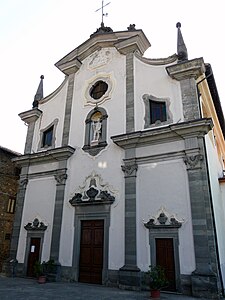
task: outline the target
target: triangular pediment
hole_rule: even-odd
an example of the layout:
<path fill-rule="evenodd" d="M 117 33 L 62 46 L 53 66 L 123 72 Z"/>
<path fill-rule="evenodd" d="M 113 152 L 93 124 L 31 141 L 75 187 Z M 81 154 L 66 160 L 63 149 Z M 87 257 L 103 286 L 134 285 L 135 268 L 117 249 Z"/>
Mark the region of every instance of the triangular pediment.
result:
<path fill-rule="evenodd" d="M 79 70 L 83 60 L 87 57 L 92 54 L 97 50 L 104 48 L 114 47 L 122 54 L 138 51 L 142 55 L 151 46 L 150 43 L 145 35 L 142 30 L 135 30 L 131 31 L 127 31 L 113 32 L 92 35 L 91 37 L 60 60 L 54 65 L 61 70 L 64 74 L 68 75 L 74 73 Z"/>

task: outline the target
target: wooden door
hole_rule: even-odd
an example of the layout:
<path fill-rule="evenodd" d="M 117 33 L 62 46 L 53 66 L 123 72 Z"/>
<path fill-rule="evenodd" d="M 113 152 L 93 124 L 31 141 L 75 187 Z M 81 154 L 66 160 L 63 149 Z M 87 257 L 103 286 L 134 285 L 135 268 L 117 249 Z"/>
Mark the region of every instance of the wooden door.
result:
<path fill-rule="evenodd" d="M 175 269 L 174 254 L 173 239 L 171 238 L 164 238 L 166 239 L 157 238 L 156 241 L 156 264 L 161 266 L 165 268 L 165 270 L 166 276 L 169 282 L 169 286 L 164 289 L 170 291 L 175 291 L 176 289 L 176 282 Z"/>
<path fill-rule="evenodd" d="M 28 258 L 27 272 L 27 276 L 31 277 L 35 277 L 34 270 L 34 265 L 36 261 L 39 261 L 40 252 L 40 248 L 41 238 L 31 238 L 30 241 L 29 253 Z"/>
<path fill-rule="evenodd" d="M 81 231 L 80 250 L 79 273 L 79 281 L 81 282 L 102 284 L 103 255 L 104 235 L 104 220 L 87 220 L 85 221 L 81 221 Z"/>

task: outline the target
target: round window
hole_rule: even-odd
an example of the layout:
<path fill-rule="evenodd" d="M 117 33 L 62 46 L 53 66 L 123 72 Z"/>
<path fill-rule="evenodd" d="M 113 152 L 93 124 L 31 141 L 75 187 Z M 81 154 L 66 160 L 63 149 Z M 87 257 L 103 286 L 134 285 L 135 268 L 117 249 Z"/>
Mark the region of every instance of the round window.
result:
<path fill-rule="evenodd" d="M 93 99 L 97 99 L 96 100 L 101 98 L 106 92 L 108 88 L 108 84 L 106 82 L 102 81 L 98 81 L 91 87 L 90 91 L 90 95 Z"/>

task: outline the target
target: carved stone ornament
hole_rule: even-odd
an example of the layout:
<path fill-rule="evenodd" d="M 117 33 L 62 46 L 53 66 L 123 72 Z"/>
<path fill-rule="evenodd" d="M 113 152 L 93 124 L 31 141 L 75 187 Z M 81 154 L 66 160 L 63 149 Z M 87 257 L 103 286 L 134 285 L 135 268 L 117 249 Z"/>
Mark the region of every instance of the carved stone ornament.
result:
<path fill-rule="evenodd" d="M 112 58 L 112 54 L 110 50 L 106 48 L 104 49 L 98 50 L 95 52 L 90 56 L 90 60 L 88 65 L 90 69 L 93 69 L 98 68 L 102 66 L 107 64 Z"/>
<path fill-rule="evenodd" d="M 187 166 L 188 169 L 192 169 L 201 167 L 200 166 L 200 162 L 203 160 L 203 156 L 202 154 L 198 154 L 196 155 L 190 155 L 188 156 L 187 154 L 184 158 L 184 161 Z"/>
<path fill-rule="evenodd" d="M 135 163 L 131 164 L 129 164 L 123 165 L 121 166 L 122 170 L 125 174 L 125 177 L 134 176 L 136 176 L 137 168 L 138 170 L 138 165 Z"/>
<path fill-rule="evenodd" d="M 22 179 L 19 184 L 20 186 L 20 188 L 24 188 L 25 189 L 28 183 L 28 179 L 26 178 L 24 179 Z"/>
<path fill-rule="evenodd" d="M 93 172 L 90 176 L 87 177 L 83 185 L 79 187 L 79 191 L 75 193 L 73 197 L 69 201 L 72 206 L 83 205 L 104 204 L 112 204 L 115 200 L 115 196 L 113 195 L 114 193 L 111 188 L 108 184 L 103 184 L 101 177 Z"/>
<path fill-rule="evenodd" d="M 147 223 L 144 223 L 144 226 L 149 229 L 154 228 L 180 228 L 182 225 L 183 221 L 184 220 L 180 221 L 173 215 L 170 215 L 170 213 L 166 211 L 164 207 L 161 207 L 161 208 L 157 214 L 156 215 L 156 216 L 151 217 Z"/>
<path fill-rule="evenodd" d="M 65 174 L 57 174 L 54 176 L 56 181 L 57 181 L 57 184 L 62 185 L 60 184 L 65 184 L 67 178 L 67 174 L 63 173 Z"/>
<path fill-rule="evenodd" d="M 48 228 L 47 227 L 44 223 L 39 221 L 38 218 L 37 219 L 36 217 L 32 223 L 28 223 L 23 227 L 28 231 L 34 231 L 37 230 L 35 231 L 39 230 L 38 231 L 42 230 L 40 231 L 44 231 Z"/>

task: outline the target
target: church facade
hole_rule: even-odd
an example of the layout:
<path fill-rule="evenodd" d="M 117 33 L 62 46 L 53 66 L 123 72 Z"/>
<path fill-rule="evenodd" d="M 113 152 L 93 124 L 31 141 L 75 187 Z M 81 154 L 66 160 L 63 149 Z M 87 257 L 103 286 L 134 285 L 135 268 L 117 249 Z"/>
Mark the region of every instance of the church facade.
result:
<path fill-rule="evenodd" d="M 33 277 L 34 260 L 45 261 L 52 259 L 61 266 L 61 279 L 138 289 L 144 288 L 144 275 L 150 265 L 163 265 L 170 283 L 166 290 L 199 296 L 216 298 L 222 292 L 225 273 L 225 242 L 221 235 L 225 222 L 224 191 L 223 175 L 225 150 L 224 136 L 225 132 L 223 115 L 211 67 L 201 58 L 189 59 L 178 22 L 178 38 L 177 53 L 164 59 L 148 59 L 142 55 L 151 46 L 143 31 L 131 24 L 126 31 L 114 32 L 103 24 L 90 38 L 55 64 L 65 75 L 65 81 L 51 94 L 43 99 L 43 76 L 31 109 L 18 115 L 28 126 L 24 156 L 14 159 L 21 168 L 20 182 L 10 256 L 18 260 L 17 273 Z"/>

